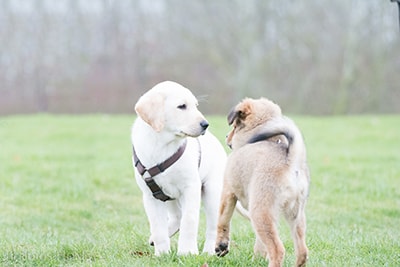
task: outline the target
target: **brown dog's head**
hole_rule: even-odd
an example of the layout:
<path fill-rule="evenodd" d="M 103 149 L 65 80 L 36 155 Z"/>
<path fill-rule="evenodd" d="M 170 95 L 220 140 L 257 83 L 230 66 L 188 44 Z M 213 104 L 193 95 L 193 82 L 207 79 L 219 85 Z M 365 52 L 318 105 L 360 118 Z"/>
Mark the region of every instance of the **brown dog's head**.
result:
<path fill-rule="evenodd" d="M 279 106 L 271 101 L 265 98 L 255 99 L 247 98 L 243 100 L 231 110 L 228 116 L 228 124 L 233 126 L 233 129 L 228 133 L 226 141 L 227 145 L 233 149 L 238 148 L 244 145 L 254 134 L 257 130 L 258 126 L 261 126 L 271 119 L 283 116 L 282 115 L 281 110 Z"/>

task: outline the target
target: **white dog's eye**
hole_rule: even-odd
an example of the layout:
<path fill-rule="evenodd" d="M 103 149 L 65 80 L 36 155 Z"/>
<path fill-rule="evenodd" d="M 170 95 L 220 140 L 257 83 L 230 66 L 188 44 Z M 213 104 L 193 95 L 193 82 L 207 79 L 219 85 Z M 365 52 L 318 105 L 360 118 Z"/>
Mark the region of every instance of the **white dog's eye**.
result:
<path fill-rule="evenodd" d="M 187 108 L 186 104 L 183 104 L 176 107 L 179 109 L 184 110 Z"/>

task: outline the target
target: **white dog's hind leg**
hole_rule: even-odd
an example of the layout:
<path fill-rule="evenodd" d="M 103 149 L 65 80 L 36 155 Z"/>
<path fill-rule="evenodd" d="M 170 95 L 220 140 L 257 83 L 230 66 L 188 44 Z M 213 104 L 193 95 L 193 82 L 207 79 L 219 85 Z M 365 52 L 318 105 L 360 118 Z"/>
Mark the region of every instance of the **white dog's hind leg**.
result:
<path fill-rule="evenodd" d="M 168 227 L 169 237 L 171 237 L 178 232 L 180 227 L 180 223 L 182 215 L 181 209 L 179 204 L 178 201 L 168 201 Z"/>
<path fill-rule="evenodd" d="M 237 201 L 236 206 L 236 211 L 241 215 L 247 219 L 250 220 L 250 218 L 248 210 L 244 208 L 240 201 Z"/>
<path fill-rule="evenodd" d="M 159 256 L 164 253 L 170 253 L 170 239 L 168 233 L 168 227 L 166 227 L 167 222 L 168 218 L 168 214 L 166 209 L 164 203 L 158 200 L 153 198 L 153 196 L 143 196 L 143 202 L 144 206 L 149 222 L 151 235 L 150 240 L 154 243 L 155 251 L 155 255 Z"/>
<path fill-rule="evenodd" d="M 171 204 L 168 209 L 168 233 L 169 237 L 173 236 L 179 231 L 181 218 L 181 211 L 179 205 L 175 202 L 169 201 L 168 204 Z M 149 240 L 149 244 L 154 247 L 154 243 L 152 235 Z"/>
<path fill-rule="evenodd" d="M 219 206 L 221 195 L 221 189 L 217 184 L 213 183 L 206 184 L 203 185 L 203 195 L 202 195 L 205 214 L 206 216 L 206 233 L 204 247 L 202 253 L 215 254 L 215 247 L 217 231 L 218 215 Z M 216 181 L 218 180 L 213 180 L 214 178 L 218 179 L 218 177 L 211 177 L 209 181 Z"/>
<path fill-rule="evenodd" d="M 179 231 L 181 218 L 181 209 L 178 202 L 176 201 L 169 201 L 165 203 L 168 205 L 168 233 L 169 237 L 173 236 Z M 154 247 L 154 243 L 152 235 L 149 240 L 149 244 Z"/>

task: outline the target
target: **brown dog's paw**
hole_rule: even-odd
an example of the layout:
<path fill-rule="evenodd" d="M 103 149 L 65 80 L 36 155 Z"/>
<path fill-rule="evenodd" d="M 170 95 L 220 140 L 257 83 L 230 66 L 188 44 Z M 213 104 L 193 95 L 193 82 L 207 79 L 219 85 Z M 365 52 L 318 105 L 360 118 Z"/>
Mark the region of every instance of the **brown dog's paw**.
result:
<path fill-rule="evenodd" d="M 228 244 L 229 243 L 219 243 L 217 247 L 215 248 L 215 252 L 217 256 L 222 257 L 229 253 Z"/>

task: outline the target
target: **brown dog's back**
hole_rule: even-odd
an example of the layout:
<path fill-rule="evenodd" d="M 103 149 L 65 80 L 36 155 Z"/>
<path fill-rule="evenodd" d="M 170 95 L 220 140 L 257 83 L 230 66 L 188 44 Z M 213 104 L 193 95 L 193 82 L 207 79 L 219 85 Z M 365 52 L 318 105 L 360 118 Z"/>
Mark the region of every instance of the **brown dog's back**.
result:
<path fill-rule="evenodd" d="M 261 198 L 259 192 L 268 192 L 269 197 L 274 197 L 282 191 L 282 187 L 286 187 L 290 185 L 290 175 L 287 160 L 287 152 L 286 145 L 265 141 L 246 145 L 232 152 L 229 157 L 226 168 L 226 176 L 230 177 L 231 182 L 233 187 L 244 208 L 249 209 L 248 205 L 249 199 L 254 197 Z M 251 196 L 254 192 L 258 196 Z"/>

